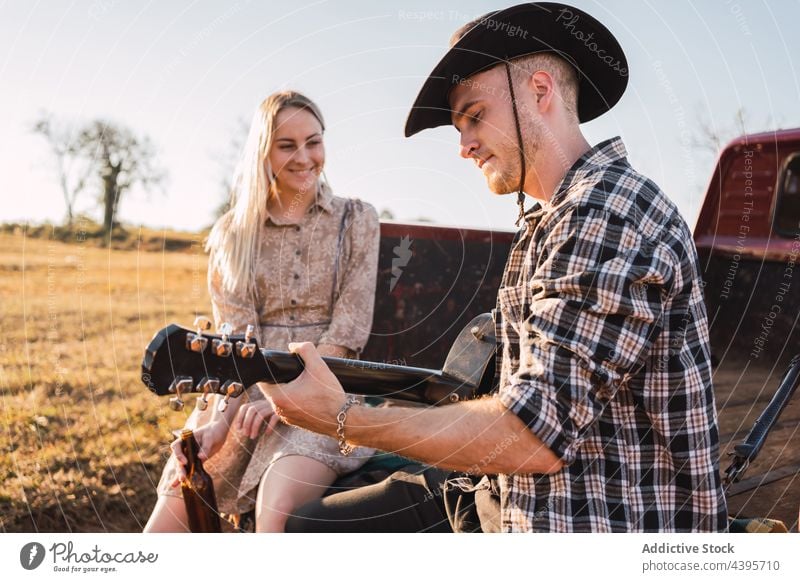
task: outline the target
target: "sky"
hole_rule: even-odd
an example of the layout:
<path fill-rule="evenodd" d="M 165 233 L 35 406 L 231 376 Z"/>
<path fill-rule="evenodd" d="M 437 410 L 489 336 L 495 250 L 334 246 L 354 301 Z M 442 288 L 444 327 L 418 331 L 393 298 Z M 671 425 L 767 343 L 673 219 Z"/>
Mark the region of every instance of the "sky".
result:
<path fill-rule="evenodd" d="M 516 215 L 515 196 L 492 196 L 475 164 L 459 157 L 457 132 L 451 126 L 430 130 L 408 139 L 402 136 L 405 119 L 422 82 L 446 50 L 451 32 L 474 17 L 513 4 L 494 1 L 257 1 L 253 0 L 144 2 L 114 0 L 54 1 L 6 0 L 0 8 L 0 222 L 60 222 L 65 216 L 65 207 L 45 141 L 29 129 L 42 111 L 75 125 L 97 118 L 112 120 L 152 140 L 168 176 L 159 192 L 132 191 L 120 202 L 119 219 L 126 223 L 193 231 L 208 226 L 225 195 L 220 185 L 233 141 L 262 99 L 275 90 L 297 89 L 319 103 L 326 120 L 326 174 L 336 194 L 361 198 L 405 221 L 426 218 L 437 223 L 488 228 L 511 228 Z M 581 127 L 592 145 L 618 134 L 625 141 L 633 167 L 655 180 L 694 224 L 715 159 L 692 144 L 702 120 L 724 135 L 729 135 L 738 110 L 744 110 L 747 132 L 800 126 L 800 86 L 795 62 L 800 56 L 800 0 L 675 0 L 572 0 L 572 4 L 600 19 L 615 35 L 627 54 L 630 73 L 628 89 L 615 109 Z M 77 207 L 100 218 L 94 192 L 86 192 Z"/>

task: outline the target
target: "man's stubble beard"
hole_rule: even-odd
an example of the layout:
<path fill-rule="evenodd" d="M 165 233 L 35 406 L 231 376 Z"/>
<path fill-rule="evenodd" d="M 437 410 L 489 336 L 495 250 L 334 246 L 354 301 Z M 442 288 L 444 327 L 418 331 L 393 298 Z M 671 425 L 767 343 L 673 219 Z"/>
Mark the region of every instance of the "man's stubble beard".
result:
<path fill-rule="evenodd" d="M 521 169 L 519 150 L 517 144 L 516 131 L 499 148 L 499 158 L 505 160 L 505 166 L 501 168 L 493 166 L 494 171 L 487 176 L 488 187 L 495 194 L 507 194 L 517 192 L 519 188 Z M 541 142 L 541 133 L 539 129 L 530 119 L 525 118 L 520 120 L 526 160 L 526 171 L 530 171 L 532 167 Z"/>

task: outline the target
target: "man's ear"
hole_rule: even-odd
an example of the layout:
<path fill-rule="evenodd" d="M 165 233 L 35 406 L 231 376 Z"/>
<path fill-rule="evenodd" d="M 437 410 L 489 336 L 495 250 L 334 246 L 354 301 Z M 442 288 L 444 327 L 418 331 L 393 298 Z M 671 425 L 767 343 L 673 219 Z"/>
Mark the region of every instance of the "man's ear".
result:
<path fill-rule="evenodd" d="M 538 110 L 541 113 L 549 109 L 555 94 L 555 82 L 551 75 L 545 71 L 540 70 L 533 73 L 529 78 L 528 87 L 536 101 Z"/>

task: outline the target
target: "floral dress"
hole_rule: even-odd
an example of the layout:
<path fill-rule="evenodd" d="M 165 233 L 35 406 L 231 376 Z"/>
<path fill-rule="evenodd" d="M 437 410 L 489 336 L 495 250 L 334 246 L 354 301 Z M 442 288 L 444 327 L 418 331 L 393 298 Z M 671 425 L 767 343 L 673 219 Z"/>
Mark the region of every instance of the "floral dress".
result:
<path fill-rule="evenodd" d="M 336 197 L 325 187 L 299 223 L 283 223 L 279 214 L 268 219 L 262 227 L 256 271 L 256 300 L 222 292 L 221 274 L 214 268 L 209 269 L 208 280 L 215 324 L 230 323 L 235 333 L 243 333 L 248 324 L 253 324 L 260 347 L 287 351 L 289 342 L 305 341 L 337 345 L 349 349 L 349 357 L 357 357 L 365 346 L 372 324 L 378 256 L 379 222 L 375 208 L 361 201 Z M 310 457 L 325 464 L 341 475 L 359 468 L 373 453 L 372 449 L 358 447 L 347 457 L 340 455 L 336 439 L 280 423 L 273 433 L 250 439 L 231 429 L 222 448 L 203 465 L 213 475 L 219 510 L 228 513 L 242 513 L 253 509 L 259 483 L 266 469 L 279 458 L 292 455 Z M 180 487 L 169 487 L 176 475 L 177 462 L 172 455 L 166 465 L 158 486 L 158 494 L 181 496 Z M 194 410 L 187 422 L 189 429 L 210 421 L 216 403 L 211 401 L 206 411 Z M 256 384 L 243 395 L 252 401 L 265 398 Z"/>

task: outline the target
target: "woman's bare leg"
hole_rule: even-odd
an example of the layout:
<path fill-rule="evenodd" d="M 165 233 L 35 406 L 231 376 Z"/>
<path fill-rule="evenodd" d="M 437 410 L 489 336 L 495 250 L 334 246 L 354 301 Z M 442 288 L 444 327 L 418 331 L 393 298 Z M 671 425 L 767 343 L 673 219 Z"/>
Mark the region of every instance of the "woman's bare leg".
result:
<path fill-rule="evenodd" d="M 256 506 L 256 532 L 283 532 L 287 518 L 291 512 L 308 502 L 320 498 L 337 477 L 336 472 L 323 463 L 307 457 L 294 455 L 281 458 L 268 467 L 259 485 Z"/>
<path fill-rule="evenodd" d="M 144 529 L 144 533 L 152 533 L 189 532 L 188 521 L 183 498 L 166 495 L 159 495 L 157 502 L 151 515 Z"/>

